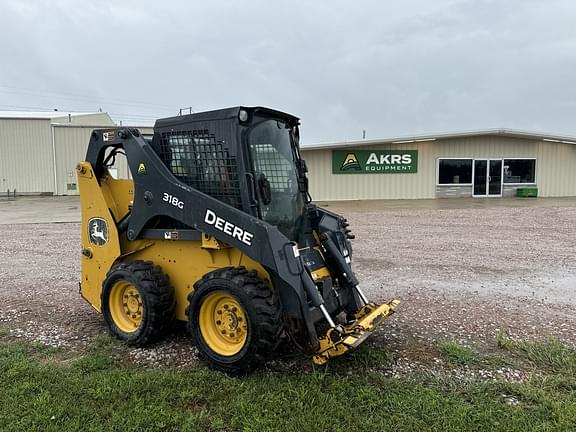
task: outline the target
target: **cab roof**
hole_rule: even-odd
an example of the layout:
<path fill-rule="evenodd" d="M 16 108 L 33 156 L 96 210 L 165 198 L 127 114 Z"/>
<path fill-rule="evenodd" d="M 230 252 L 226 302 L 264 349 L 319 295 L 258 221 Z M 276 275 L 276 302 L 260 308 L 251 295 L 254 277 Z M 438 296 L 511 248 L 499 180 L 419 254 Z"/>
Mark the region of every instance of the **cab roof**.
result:
<path fill-rule="evenodd" d="M 265 107 L 251 107 L 238 106 L 228 108 L 176 116 L 157 120 L 154 127 L 157 128 L 164 128 L 194 122 L 199 122 L 225 120 L 235 118 L 237 119 L 240 111 L 244 110 L 254 114 L 262 114 L 266 116 L 283 119 L 291 123 L 299 124 L 299 118 L 296 117 L 290 114 Z"/>

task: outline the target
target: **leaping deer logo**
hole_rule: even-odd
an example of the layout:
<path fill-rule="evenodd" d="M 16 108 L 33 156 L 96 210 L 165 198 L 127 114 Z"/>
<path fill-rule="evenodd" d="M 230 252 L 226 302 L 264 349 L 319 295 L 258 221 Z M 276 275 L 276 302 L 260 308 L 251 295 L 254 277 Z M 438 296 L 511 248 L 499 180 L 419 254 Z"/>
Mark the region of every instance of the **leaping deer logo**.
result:
<path fill-rule="evenodd" d="M 98 228 L 96 222 L 92 227 L 92 232 L 91 234 L 93 239 L 99 238 L 103 240 L 104 241 L 106 241 L 106 239 L 103 231 L 98 231 Z"/>
<path fill-rule="evenodd" d="M 107 225 L 105 220 L 101 218 L 94 218 L 89 221 L 89 232 L 90 242 L 97 245 L 104 245 L 107 241 Z"/>

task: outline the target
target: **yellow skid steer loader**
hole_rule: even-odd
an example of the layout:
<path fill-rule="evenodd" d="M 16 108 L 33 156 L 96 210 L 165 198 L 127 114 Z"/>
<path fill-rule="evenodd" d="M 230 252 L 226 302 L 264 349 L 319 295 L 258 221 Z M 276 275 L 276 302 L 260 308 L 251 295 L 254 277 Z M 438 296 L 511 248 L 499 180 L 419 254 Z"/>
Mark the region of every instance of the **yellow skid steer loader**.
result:
<path fill-rule="evenodd" d="M 230 372 L 249 371 L 269 358 L 283 339 L 289 338 L 297 349 L 309 354 L 316 365 L 356 348 L 393 312 L 399 301 L 378 305 L 367 300 L 351 267 L 352 251 L 347 219 L 314 205 L 308 192 L 307 168 L 299 149 L 299 119 L 285 113 L 261 107 L 237 107 L 157 120 L 151 140 L 145 139 L 136 129 L 116 128 L 93 131 L 85 160 L 77 166 L 82 215 L 81 295 L 102 315 L 112 334 L 127 343 L 140 346 L 164 337 L 174 320 L 184 321 L 202 357 L 213 367 Z M 131 179 L 114 179 L 108 170 L 120 154 L 126 158 Z"/>

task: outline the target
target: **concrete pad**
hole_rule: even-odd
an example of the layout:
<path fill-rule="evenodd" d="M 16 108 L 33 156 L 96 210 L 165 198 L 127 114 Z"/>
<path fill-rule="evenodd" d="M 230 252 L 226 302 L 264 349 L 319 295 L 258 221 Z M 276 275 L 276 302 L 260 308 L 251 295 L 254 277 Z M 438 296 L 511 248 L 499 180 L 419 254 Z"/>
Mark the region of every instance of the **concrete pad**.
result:
<path fill-rule="evenodd" d="M 478 208 L 507 207 L 576 207 L 576 197 L 568 197 L 564 198 L 469 198 L 447 199 L 379 200 L 360 200 L 316 202 L 320 206 L 343 212 L 349 211 L 370 212 L 405 209 L 455 209 Z M 80 222 L 80 211 L 79 196 L 37 197 L 22 197 L 12 198 L 0 197 L 0 225 L 11 224 Z"/>
<path fill-rule="evenodd" d="M 47 197 L 18 197 L 9 199 L 5 197 L 0 198 L 0 225 L 13 224 L 48 223 L 80 222 L 80 211 L 79 196 L 67 196 Z"/>
<path fill-rule="evenodd" d="M 319 206 L 341 211 L 380 211 L 404 209 L 456 209 L 479 208 L 508 207 L 576 207 L 576 197 L 562 197 L 560 198 L 459 198 L 425 199 L 385 200 L 357 200 L 335 201 L 328 201 L 316 202 Z"/>

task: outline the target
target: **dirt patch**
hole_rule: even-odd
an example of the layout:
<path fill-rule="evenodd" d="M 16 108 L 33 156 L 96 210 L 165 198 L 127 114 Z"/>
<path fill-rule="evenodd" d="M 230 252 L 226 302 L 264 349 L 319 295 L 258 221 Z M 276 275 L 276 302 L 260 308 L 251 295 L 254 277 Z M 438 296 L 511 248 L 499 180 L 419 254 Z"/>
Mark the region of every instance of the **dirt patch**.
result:
<path fill-rule="evenodd" d="M 443 340 L 456 340 L 479 349 L 491 349 L 499 330 L 506 327 L 513 338 L 538 339 L 552 336 L 576 346 L 576 272 L 573 268 L 576 256 L 576 237 L 573 226 L 576 219 L 576 208 L 502 208 L 469 209 L 395 209 L 377 212 L 345 210 L 356 238 L 354 242 L 354 266 L 363 289 L 371 299 L 378 301 L 400 298 L 402 303 L 398 311 L 376 335 L 370 344 L 387 347 L 394 352 L 398 369 L 438 363 L 436 345 Z M 0 326 L 7 328 L 11 337 L 40 342 L 52 346 L 81 351 L 97 336 L 106 333 L 103 319 L 79 296 L 80 224 L 0 225 Z M 125 348 L 126 361 L 154 366 L 191 366 L 197 363 L 197 352 L 183 330 L 178 330 L 165 341 L 146 349 Z"/>

